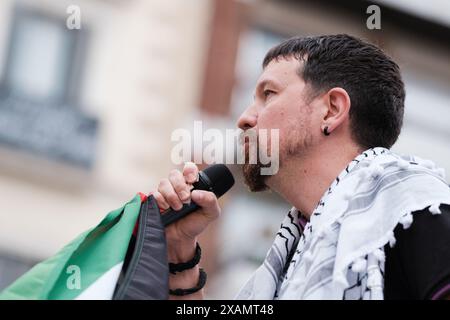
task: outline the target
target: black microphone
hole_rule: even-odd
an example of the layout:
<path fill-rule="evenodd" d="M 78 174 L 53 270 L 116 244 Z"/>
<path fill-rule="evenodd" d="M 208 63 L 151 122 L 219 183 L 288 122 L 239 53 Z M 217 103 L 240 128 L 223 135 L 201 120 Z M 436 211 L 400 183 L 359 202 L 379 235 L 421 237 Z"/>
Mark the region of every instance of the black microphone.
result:
<path fill-rule="evenodd" d="M 199 172 L 198 181 L 193 184 L 193 190 L 204 190 L 213 192 L 217 198 L 221 197 L 225 193 L 233 186 L 235 181 L 231 172 L 224 164 L 215 164 Z M 192 212 L 200 208 L 200 207 L 192 201 L 190 204 L 183 204 L 182 209 L 175 211 L 171 209 L 166 210 L 166 212 L 162 214 L 161 219 L 163 226 L 165 227 L 177 221 Z"/>

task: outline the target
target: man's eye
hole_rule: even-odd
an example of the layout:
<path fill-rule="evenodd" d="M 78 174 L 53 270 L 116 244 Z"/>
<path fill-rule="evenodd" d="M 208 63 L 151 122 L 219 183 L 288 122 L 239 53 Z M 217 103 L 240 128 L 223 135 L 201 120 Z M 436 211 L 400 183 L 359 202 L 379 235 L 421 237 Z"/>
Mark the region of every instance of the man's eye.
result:
<path fill-rule="evenodd" d="M 264 90 L 263 94 L 265 98 L 267 98 L 271 95 L 276 93 L 275 92 L 271 90 Z"/>

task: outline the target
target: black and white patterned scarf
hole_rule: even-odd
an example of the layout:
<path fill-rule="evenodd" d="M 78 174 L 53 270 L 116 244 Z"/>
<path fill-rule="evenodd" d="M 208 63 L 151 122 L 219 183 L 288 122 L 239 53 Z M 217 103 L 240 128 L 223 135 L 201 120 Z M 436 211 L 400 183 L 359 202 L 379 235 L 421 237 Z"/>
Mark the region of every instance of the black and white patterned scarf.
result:
<path fill-rule="evenodd" d="M 354 159 L 339 175 L 322 197 L 306 225 L 302 223 L 303 218 L 296 208 L 292 208 L 285 218 L 263 263 L 238 293 L 235 299 L 383 299 L 384 245 L 395 245 L 394 228 L 400 223 L 407 229 L 413 221 L 412 213 L 429 207 L 430 214 L 440 214 L 439 204 L 450 204 L 450 189 L 445 180 L 444 170 L 435 166 L 433 162 L 415 157 L 402 157 L 384 148 L 374 148 L 365 151 Z"/>

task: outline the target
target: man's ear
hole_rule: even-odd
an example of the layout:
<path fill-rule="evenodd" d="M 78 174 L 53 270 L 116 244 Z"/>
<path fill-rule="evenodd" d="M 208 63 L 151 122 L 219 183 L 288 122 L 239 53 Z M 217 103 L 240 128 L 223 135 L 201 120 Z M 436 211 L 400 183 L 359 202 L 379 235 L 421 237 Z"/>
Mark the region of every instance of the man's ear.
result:
<path fill-rule="evenodd" d="M 336 87 L 329 90 L 325 95 L 325 100 L 327 104 L 328 108 L 327 112 L 323 119 L 322 128 L 322 132 L 328 126 L 328 132 L 330 133 L 337 128 L 349 117 L 349 113 L 351 105 L 350 97 L 345 89 L 338 87 Z"/>

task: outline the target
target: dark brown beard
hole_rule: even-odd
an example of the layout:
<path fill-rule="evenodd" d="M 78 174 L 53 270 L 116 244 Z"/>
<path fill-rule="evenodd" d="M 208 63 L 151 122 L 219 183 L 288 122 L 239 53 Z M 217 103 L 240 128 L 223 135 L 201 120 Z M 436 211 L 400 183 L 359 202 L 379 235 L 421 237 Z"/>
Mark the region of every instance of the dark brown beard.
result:
<path fill-rule="evenodd" d="M 245 151 L 245 162 L 242 168 L 245 184 L 249 187 L 250 191 L 255 192 L 260 192 L 268 189 L 268 186 L 266 185 L 266 181 L 269 176 L 267 175 L 261 175 L 261 168 L 268 167 L 272 164 L 263 165 L 260 161 L 258 152 L 257 155 L 256 164 L 249 164 L 250 159 L 249 154 L 249 148 L 244 145 Z M 257 145 L 259 149 L 259 139 L 257 139 L 258 142 Z"/>
<path fill-rule="evenodd" d="M 255 192 L 259 192 L 268 189 L 266 183 L 266 179 L 270 176 L 266 175 L 261 175 L 261 168 L 266 166 L 259 163 L 255 164 L 251 164 L 245 163 L 242 168 L 245 181 L 245 184 L 249 187 L 250 191 Z"/>

